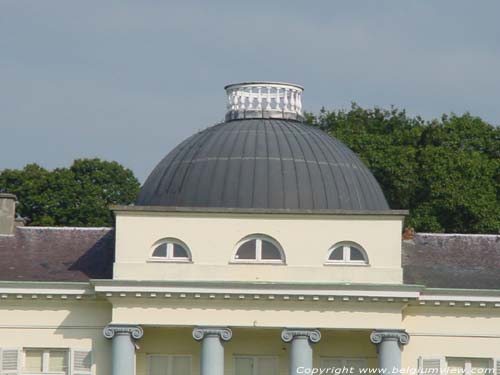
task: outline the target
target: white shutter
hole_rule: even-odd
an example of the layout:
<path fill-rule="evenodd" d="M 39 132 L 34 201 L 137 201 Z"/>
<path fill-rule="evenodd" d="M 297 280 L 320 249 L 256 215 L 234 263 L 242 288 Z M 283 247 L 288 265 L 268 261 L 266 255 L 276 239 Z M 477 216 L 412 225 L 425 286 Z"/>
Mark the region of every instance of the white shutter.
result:
<path fill-rule="evenodd" d="M 0 374 L 5 375 L 16 375 L 20 374 L 20 359 L 21 361 L 20 349 L 14 348 L 6 348 L 0 350 L 1 360 Z"/>
<path fill-rule="evenodd" d="M 500 358 L 496 358 L 498 359 L 495 359 L 493 364 L 495 371 L 495 375 L 500 375 Z"/>
<path fill-rule="evenodd" d="M 444 372 L 445 365 L 444 361 L 444 357 L 419 357 L 419 374 L 424 375 L 438 375 Z"/>
<path fill-rule="evenodd" d="M 245 357 L 236 357 L 234 361 L 235 372 L 233 373 L 236 375 L 253 375 L 254 371 L 254 362 L 253 358 Z"/>
<path fill-rule="evenodd" d="M 190 375 L 191 373 L 191 360 L 189 356 L 172 356 L 171 359 L 171 374 L 176 375 Z"/>
<path fill-rule="evenodd" d="M 260 375 L 277 375 L 278 373 L 277 367 L 277 362 L 276 358 L 270 357 L 261 357 L 259 358 L 258 359 L 257 370 L 257 374 Z"/>
<path fill-rule="evenodd" d="M 320 361 L 320 368 L 323 369 L 331 369 L 329 368 L 339 369 L 343 367 L 343 364 L 341 359 L 335 358 L 321 358 Z M 334 372 L 329 371 L 332 373 Z"/>
<path fill-rule="evenodd" d="M 87 350 L 71 350 L 71 363 L 72 375 L 92 375 L 92 352 Z"/>

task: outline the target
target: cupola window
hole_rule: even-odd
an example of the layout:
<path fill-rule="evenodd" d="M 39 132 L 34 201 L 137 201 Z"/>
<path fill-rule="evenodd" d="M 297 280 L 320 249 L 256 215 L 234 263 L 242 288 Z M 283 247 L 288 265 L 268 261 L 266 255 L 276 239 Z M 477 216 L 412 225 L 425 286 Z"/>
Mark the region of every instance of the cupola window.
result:
<path fill-rule="evenodd" d="M 359 245 L 355 243 L 351 242 L 343 242 L 335 245 L 329 250 L 328 254 L 327 263 L 332 264 L 343 264 L 364 265 L 368 265 L 368 258 L 363 248 Z"/>
<path fill-rule="evenodd" d="M 150 260 L 163 261 L 191 261 L 191 254 L 187 246 L 182 242 L 176 239 L 169 238 L 160 241 L 153 246 L 153 249 Z"/>
<path fill-rule="evenodd" d="M 261 235 L 254 235 L 245 238 L 237 244 L 237 249 L 233 258 L 233 262 L 241 262 L 278 263 L 284 263 L 285 259 L 284 254 L 278 242 L 269 237 Z"/>

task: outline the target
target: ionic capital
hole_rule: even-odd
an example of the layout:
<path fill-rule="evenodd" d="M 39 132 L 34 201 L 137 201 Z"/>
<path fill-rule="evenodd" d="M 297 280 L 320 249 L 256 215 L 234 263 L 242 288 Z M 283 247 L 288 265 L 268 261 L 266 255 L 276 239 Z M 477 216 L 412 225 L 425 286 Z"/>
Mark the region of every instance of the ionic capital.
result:
<path fill-rule="evenodd" d="M 384 341 L 388 340 L 389 341 L 397 341 L 400 345 L 404 345 L 408 344 L 410 339 L 409 334 L 402 330 L 376 330 L 371 333 L 370 338 L 371 342 L 375 344 L 379 344 Z"/>
<path fill-rule="evenodd" d="M 321 338 L 321 334 L 319 330 L 315 329 L 310 329 L 290 328 L 284 328 L 281 334 L 281 337 L 283 341 L 288 343 L 292 341 L 294 338 L 298 337 L 307 338 L 311 343 L 315 343 L 319 342 Z"/>
<path fill-rule="evenodd" d="M 218 336 L 220 340 L 229 341 L 232 337 L 232 332 L 230 328 L 224 327 L 195 327 L 192 334 L 195 340 L 200 341 L 204 338 L 208 336 Z"/>
<path fill-rule="evenodd" d="M 110 339 L 114 338 L 115 335 L 126 334 L 130 335 L 131 339 L 138 340 L 142 338 L 144 334 L 143 328 L 137 325 L 119 324 L 110 324 L 103 329 L 103 334 L 105 338 Z"/>

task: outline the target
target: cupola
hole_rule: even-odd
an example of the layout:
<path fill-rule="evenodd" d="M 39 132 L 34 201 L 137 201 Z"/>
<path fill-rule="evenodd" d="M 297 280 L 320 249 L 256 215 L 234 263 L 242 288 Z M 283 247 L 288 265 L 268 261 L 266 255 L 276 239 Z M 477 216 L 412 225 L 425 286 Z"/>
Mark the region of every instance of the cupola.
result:
<path fill-rule="evenodd" d="M 302 103 L 303 87 L 294 84 L 271 82 L 245 82 L 225 86 L 227 97 L 226 121 L 215 125 L 193 135 L 168 153 L 152 172 L 142 187 L 136 203 L 143 206 L 162 206 L 261 209 L 270 210 L 280 209 L 381 211 L 390 209 L 377 180 L 359 158 L 343 143 L 319 129 L 304 122 Z"/>

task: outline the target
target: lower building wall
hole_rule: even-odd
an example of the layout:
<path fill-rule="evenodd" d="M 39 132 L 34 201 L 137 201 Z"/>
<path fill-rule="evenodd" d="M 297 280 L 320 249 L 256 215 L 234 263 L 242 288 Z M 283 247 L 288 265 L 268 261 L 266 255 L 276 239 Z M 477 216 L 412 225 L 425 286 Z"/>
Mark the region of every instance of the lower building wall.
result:
<path fill-rule="evenodd" d="M 419 357 L 442 357 L 481 358 L 500 359 L 500 310 L 496 308 L 458 307 L 433 307 L 421 306 L 407 308 L 404 312 L 403 326 L 410 336 L 410 343 L 404 347 L 403 356 L 403 367 L 416 367 Z"/>
<path fill-rule="evenodd" d="M 234 362 L 235 356 L 268 356 L 275 357 L 278 362 L 279 375 L 288 375 L 288 358 L 289 345 L 281 341 L 281 329 L 262 329 L 258 330 L 246 329 L 233 329 L 233 338 L 224 344 L 225 352 L 225 375 L 235 375 Z M 151 327 L 145 329 L 144 337 L 139 344 L 140 348 L 137 353 L 137 375 L 149 375 L 148 358 L 152 355 L 191 355 L 192 375 L 200 373 L 200 344 L 192 338 L 192 328 L 157 328 Z M 377 355 L 375 346 L 369 341 L 369 332 L 347 331 L 325 331 L 319 343 L 313 344 L 314 358 L 314 366 L 320 366 L 321 359 L 326 357 L 347 358 L 365 358 L 369 367 L 377 367 Z"/>
<path fill-rule="evenodd" d="M 103 337 L 102 330 L 110 322 L 112 309 L 109 303 L 101 301 L 19 301 L 3 300 L 0 304 L 0 348 L 7 349 L 20 349 L 33 348 L 56 349 L 56 348 L 91 351 L 92 355 L 92 370 L 94 374 L 101 375 L 111 374 L 111 343 Z"/>
<path fill-rule="evenodd" d="M 93 375 L 107 375 L 111 373 L 111 342 L 103 337 L 102 330 L 112 319 L 112 305 L 105 301 L 86 300 L 78 301 L 8 299 L 0 301 L 0 348 L 67 348 L 89 350 L 93 352 Z M 417 368 L 419 357 L 500 358 L 500 309 L 493 308 L 433 307 L 407 307 L 404 312 L 401 327 L 409 333 L 411 342 L 403 348 L 402 363 L 404 368 Z M 192 338 L 193 323 L 184 327 L 160 326 L 168 323 L 168 314 L 164 314 L 163 322 L 156 326 L 150 322 L 145 324 L 142 314 L 136 314 L 134 323 L 144 325 L 144 336 L 138 343 L 139 348 L 136 354 L 137 375 L 148 375 L 148 359 L 150 355 L 191 355 L 192 375 L 199 375 L 200 343 Z M 233 330 L 233 338 L 225 344 L 225 375 L 234 375 L 234 357 L 238 355 L 251 356 L 275 356 L 278 361 L 280 374 L 287 375 L 289 345 L 281 340 L 281 328 L 266 327 L 242 328 L 231 324 L 233 318 L 230 314 L 221 317 Z M 327 328 L 318 323 L 322 333 L 322 340 L 313 346 L 314 366 L 320 366 L 321 359 L 326 357 L 347 358 L 365 358 L 368 367 L 377 367 L 377 347 L 371 343 L 369 337 L 372 329 L 351 327 L 348 320 L 342 319 L 344 327 Z M 382 329 L 380 322 L 368 319 L 363 325 Z M 284 317 L 279 325 L 290 326 Z M 301 327 L 301 321 L 295 320 L 293 326 Z M 328 317 L 334 321 L 336 315 L 329 313 Z M 200 311 L 199 322 L 204 319 Z M 310 323 L 309 318 L 303 322 Z"/>

